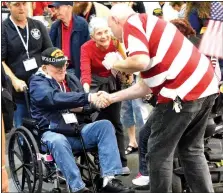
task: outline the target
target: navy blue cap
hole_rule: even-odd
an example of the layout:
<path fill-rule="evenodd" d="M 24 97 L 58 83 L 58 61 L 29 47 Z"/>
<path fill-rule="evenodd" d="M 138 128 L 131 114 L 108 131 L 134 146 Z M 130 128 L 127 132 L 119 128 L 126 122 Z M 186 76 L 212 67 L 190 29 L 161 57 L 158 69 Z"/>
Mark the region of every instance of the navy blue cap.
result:
<path fill-rule="evenodd" d="M 58 7 L 64 5 L 68 5 L 73 6 L 73 1 L 55 1 L 57 2 L 53 2 L 53 3 L 48 5 L 49 8 Z"/>

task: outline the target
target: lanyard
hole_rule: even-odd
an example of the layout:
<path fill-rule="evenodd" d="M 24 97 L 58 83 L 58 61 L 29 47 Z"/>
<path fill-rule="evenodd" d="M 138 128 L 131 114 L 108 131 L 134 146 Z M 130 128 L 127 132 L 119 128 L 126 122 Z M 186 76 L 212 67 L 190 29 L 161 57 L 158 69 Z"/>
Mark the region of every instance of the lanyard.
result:
<path fill-rule="evenodd" d="M 27 22 L 26 27 L 27 35 L 27 39 L 26 44 L 17 26 L 11 18 L 11 17 L 10 15 L 10 19 L 14 25 L 21 40 L 26 51 L 28 58 L 29 59 L 28 45 L 29 39 L 29 34 L 28 21 Z"/>
<path fill-rule="evenodd" d="M 66 88 L 64 82 L 62 82 L 63 88 L 62 88 L 60 83 L 57 82 L 61 90 L 61 91 L 66 93 Z"/>
<path fill-rule="evenodd" d="M 90 10 L 85 16 L 86 21 L 88 21 L 89 16 L 90 12 Z"/>

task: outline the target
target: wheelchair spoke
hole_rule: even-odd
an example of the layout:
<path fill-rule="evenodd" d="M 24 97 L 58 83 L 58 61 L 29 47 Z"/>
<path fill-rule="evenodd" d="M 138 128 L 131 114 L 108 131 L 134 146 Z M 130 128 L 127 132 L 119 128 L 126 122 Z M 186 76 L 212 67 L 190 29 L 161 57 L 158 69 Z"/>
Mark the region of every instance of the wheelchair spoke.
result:
<path fill-rule="evenodd" d="M 21 190 L 23 191 L 24 190 L 25 182 L 25 171 L 23 167 L 22 177 L 22 181 Z"/>
<path fill-rule="evenodd" d="M 24 167 L 24 164 L 22 164 L 22 165 L 13 171 L 13 172 L 17 172 L 19 170 Z"/>
<path fill-rule="evenodd" d="M 32 187 L 30 177 L 26 170 L 25 171 L 25 175 L 27 180 L 28 190 L 29 188 L 29 193 L 30 193 L 34 192 L 32 191 Z"/>
<path fill-rule="evenodd" d="M 34 176 L 30 170 L 29 168 L 28 170 L 28 168 L 24 166 L 25 171 L 29 177 L 33 177 Z M 33 180 L 33 179 L 32 178 L 32 180 Z"/>
<path fill-rule="evenodd" d="M 23 160 L 21 156 L 18 152 L 13 149 L 14 150 L 11 150 L 16 156 L 22 164 L 24 164 Z"/>

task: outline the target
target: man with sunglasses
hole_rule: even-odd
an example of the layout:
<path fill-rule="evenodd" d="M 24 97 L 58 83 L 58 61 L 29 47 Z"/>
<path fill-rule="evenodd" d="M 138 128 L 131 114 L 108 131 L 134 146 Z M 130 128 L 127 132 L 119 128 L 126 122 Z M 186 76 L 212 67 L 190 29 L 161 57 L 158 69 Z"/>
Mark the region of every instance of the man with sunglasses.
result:
<path fill-rule="evenodd" d="M 36 74 L 31 77 L 30 82 L 30 92 L 31 112 L 32 118 L 36 119 L 38 122 L 42 132 L 42 140 L 47 146 L 55 161 L 68 183 L 72 191 L 72 192 L 85 193 L 91 193 L 91 191 L 86 188 L 72 154 L 72 150 L 81 151 L 82 147 L 81 143 L 78 137 L 75 137 L 74 127 L 80 130 L 86 149 L 97 147 L 99 156 L 100 168 L 103 181 L 101 189 L 101 192 L 105 192 L 134 193 L 134 190 L 124 187 L 120 180 L 116 180 L 114 176 L 122 173 L 122 166 L 114 128 L 110 121 L 103 120 L 88 124 L 84 124 L 84 115 L 90 111 L 89 104 L 96 103 L 99 97 L 98 93 L 85 93 L 78 78 L 72 74 L 66 73 L 67 63 L 67 58 L 59 48 L 51 47 L 42 52 L 42 65 L 39 69 Z"/>

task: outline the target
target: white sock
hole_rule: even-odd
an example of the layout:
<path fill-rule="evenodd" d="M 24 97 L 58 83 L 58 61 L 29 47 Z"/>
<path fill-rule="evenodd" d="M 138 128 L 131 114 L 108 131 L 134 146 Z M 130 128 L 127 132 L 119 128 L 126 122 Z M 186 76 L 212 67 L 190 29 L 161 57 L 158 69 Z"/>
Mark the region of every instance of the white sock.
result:
<path fill-rule="evenodd" d="M 108 183 L 109 182 L 116 177 L 112 176 L 107 176 L 103 178 L 103 187 L 105 187 Z"/>

